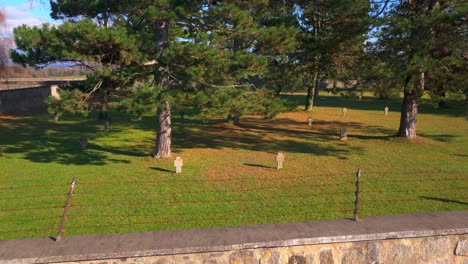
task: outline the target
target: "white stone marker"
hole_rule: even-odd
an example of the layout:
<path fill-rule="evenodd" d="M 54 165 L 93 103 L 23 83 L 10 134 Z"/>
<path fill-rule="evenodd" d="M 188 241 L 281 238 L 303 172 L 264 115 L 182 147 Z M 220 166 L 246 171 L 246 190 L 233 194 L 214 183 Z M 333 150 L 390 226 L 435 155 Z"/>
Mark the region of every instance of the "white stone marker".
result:
<path fill-rule="evenodd" d="M 345 141 L 347 140 L 347 129 L 345 128 L 341 129 L 340 130 L 340 135 L 339 139 Z"/>
<path fill-rule="evenodd" d="M 82 150 L 86 149 L 88 144 L 88 138 L 86 136 L 82 136 L 80 139 L 80 146 Z"/>
<path fill-rule="evenodd" d="M 282 169 L 283 167 L 284 159 L 285 157 L 283 153 L 279 152 L 276 157 L 277 165 L 277 169 Z"/>
<path fill-rule="evenodd" d="M 308 126 L 311 127 L 312 126 L 313 118 L 312 117 L 308 117 Z"/>
<path fill-rule="evenodd" d="M 176 169 L 176 173 L 181 173 L 182 171 L 183 161 L 181 157 L 176 157 L 176 159 L 174 161 L 174 166 Z"/>
<path fill-rule="evenodd" d="M 110 121 L 106 120 L 105 119 L 103 123 L 104 125 L 104 129 L 106 132 L 109 131 Z"/>

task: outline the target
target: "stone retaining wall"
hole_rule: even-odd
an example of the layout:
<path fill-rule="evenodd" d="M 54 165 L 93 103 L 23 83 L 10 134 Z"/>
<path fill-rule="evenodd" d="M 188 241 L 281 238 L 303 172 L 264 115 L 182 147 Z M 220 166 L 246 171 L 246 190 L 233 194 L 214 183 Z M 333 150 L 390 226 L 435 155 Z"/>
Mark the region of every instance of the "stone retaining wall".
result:
<path fill-rule="evenodd" d="M 136 257 L 78 262 L 71 263 L 92 264 L 127 264 L 134 263 L 167 264 L 183 263 L 190 264 L 276 264 L 284 263 L 291 264 L 355 264 L 366 263 L 373 264 L 400 263 L 417 264 L 421 263 L 434 264 L 468 264 L 468 235 L 456 235 L 384 240 L 340 243 L 271 248 L 262 248 L 232 251 L 160 256 Z"/>
<path fill-rule="evenodd" d="M 337 219 L 308 222 L 197 229 L 156 231 L 105 235 L 66 236 L 59 242 L 49 238 L 37 238 L 0 241 L 0 264 L 64 263 L 103 264 L 124 264 L 137 263 L 160 264 L 166 263 L 171 264 L 179 263 L 188 264 L 275 264 L 279 263 L 292 264 L 409 264 L 468 264 L 468 211 L 460 211 L 367 217 L 360 221 L 353 221 L 349 219 Z"/>
<path fill-rule="evenodd" d="M 0 114 L 8 114 L 21 112 L 38 111 L 45 111 L 47 107 L 44 101 L 48 96 L 57 94 L 57 85 L 53 85 L 51 86 L 46 86 L 29 88 L 6 90 L 0 90 Z"/>

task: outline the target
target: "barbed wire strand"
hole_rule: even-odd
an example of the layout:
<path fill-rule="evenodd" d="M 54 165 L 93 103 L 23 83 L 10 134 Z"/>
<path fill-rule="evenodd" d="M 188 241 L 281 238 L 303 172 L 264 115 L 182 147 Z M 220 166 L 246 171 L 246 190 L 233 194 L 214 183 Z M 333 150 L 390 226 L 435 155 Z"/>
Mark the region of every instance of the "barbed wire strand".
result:
<path fill-rule="evenodd" d="M 223 214 L 235 212 L 248 212 L 252 210 L 256 210 L 268 208 L 269 209 L 278 209 L 283 208 L 294 209 L 303 208 L 311 204 L 301 204 L 296 206 L 284 205 L 285 206 L 277 205 L 255 206 L 244 209 L 240 209 L 236 210 L 234 209 L 230 210 L 216 211 L 205 211 L 201 210 L 196 212 L 174 213 L 145 214 L 120 214 L 102 215 L 88 214 L 70 215 L 69 217 L 70 219 L 89 218 L 94 218 L 92 217 L 101 218 L 124 217 L 145 217 L 168 216 L 175 216 L 194 215 L 217 214 Z M 323 212 L 314 212 L 318 214 Z M 342 203 L 345 204 L 350 204 L 348 203 Z"/>
<path fill-rule="evenodd" d="M 184 221 L 176 220 L 155 221 L 147 222 L 138 222 L 126 224 L 101 225 L 89 226 L 79 226 L 69 227 L 69 229 L 77 230 L 81 229 L 100 228 L 119 227 L 137 225 L 141 225 L 164 224 L 169 224 L 194 223 L 206 222 L 217 221 L 224 220 L 222 221 L 231 220 L 244 220 L 253 218 L 256 219 L 260 217 L 257 215 L 255 216 L 250 216 L 238 217 L 240 216 L 232 217 L 206 218 L 202 219 Z M 290 217 L 295 215 L 288 215 L 280 214 L 275 214 L 271 215 L 260 215 L 264 218 L 275 217 Z M 298 212 L 296 215 L 305 215 L 310 214 L 310 212 Z M 345 214 L 353 212 L 350 210 L 340 212 Z M 321 214 L 327 214 L 326 213 Z"/>

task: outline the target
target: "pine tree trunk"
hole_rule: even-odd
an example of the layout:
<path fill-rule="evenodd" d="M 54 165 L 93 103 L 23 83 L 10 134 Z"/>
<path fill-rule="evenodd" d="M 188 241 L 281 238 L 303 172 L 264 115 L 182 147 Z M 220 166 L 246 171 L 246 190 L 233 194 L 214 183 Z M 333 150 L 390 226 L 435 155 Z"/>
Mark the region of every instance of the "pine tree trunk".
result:
<path fill-rule="evenodd" d="M 157 109 L 157 117 L 158 121 L 156 131 L 156 141 L 154 154 L 153 158 L 166 158 L 171 156 L 171 120 L 170 103 L 166 101 L 160 104 Z M 157 21 L 155 25 L 156 30 L 155 41 L 158 49 L 155 58 L 157 63 L 162 56 L 164 51 L 168 47 L 169 43 L 168 33 L 169 21 Z M 161 87 L 163 91 L 164 91 L 170 88 L 170 79 L 167 66 L 156 63 L 154 69 L 155 84 Z"/>
<path fill-rule="evenodd" d="M 319 72 L 318 67 L 316 67 L 316 70 L 315 70 L 312 82 L 309 83 L 307 92 L 306 101 L 305 111 L 311 111 L 314 105 L 315 90 L 317 89 L 317 83 Z"/>
<path fill-rule="evenodd" d="M 400 126 L 396 137 L 415 138 L 416 136 L 416 125 L 418 109 L 418 98 L 414 96 L 414 93 L 405 92 L 402 106 L 402 110 L 400 120 Z"/>
<path fill-rule="evenodd" d="M 400 121 L 400 126 L 396 137 L 416 138 L 416 128 L 419 99 L 422 94 L 424 90 L 425 84 L 425 71 L 420 70 L 420 76 L 418 81 L 415 81 L 413 89 L 409 89 L 408 85 L 411 78 L 412 77 L 408 76 L 405 82 L 404 96 L 403 101 L 401 114 Z"/>
<path fill-rule="evenodd" d="M 313 104 L 315 107 L 318 96 L 319 98 L 319 93 L 321 86 L 320 73 L 317 73 L 317 77 L 315 79 L 315 84 L 314 84 L 315 86 L 314 91 Z"/>
<path fill-rule="evenodd" d="M 156 145 L 154 154 L 154 158 L 166 158 L 171 156 L 171 116 L 170 105 L 168 101 L 165 102 L 165 107 L 159 105 L 157 109 L 157 114 L 158 122 L 156 130 Z"/>
<path fill-rule="evenodd" d="M 108 91 L 104 90 L 102 106 L 101 107 L 102 117 L 102 121 L 104 121 L 104 122 L 108 120 L 108 99 L 107 92 Z"/>
<path fill-rule="evenodd" d="M 309 112 L 310 110 L 311 112 L 314 104 L 315 91 L 317 88 L 317 81 L 319 77 L 319 73 L 321 56 L 320 55 L 316 55 L 314 59 L 314 74 L 312 82 L 310 83 L 309 84 L 307 92 L 306 101 L 305 111 Z M 321 27 L 320 19 L 319 15 L 315 15 L 314 18 L 314 23 L 313 32 L 314 36 L 318 37 L 321 29 Z"/>
<path fill-rule="evenodd" d="M 282 91 L 283 87 L 282 85 L 279 85 L 275 94 L 275 96 L 280 96 Z"/>

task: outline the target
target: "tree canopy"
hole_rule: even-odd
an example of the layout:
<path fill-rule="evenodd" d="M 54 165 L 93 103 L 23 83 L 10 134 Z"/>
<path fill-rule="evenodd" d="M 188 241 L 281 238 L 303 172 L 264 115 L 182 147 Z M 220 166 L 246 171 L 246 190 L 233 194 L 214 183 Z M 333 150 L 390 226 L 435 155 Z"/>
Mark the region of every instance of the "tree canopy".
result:
<path fill-rule="evenodd" d="M 104 112 L 107 108 L 108 96 L 123 94 L 129 98 L 123 104 L 130 111 L 139 115 L 155 106 L 158 119 L 154 157 L 167 157 L 171 155 L 171 107 L 196 107 L 205 115 L 229 115 L 237 124 L 240 116 L 249 113 L 272 117 L 286 106 L 269 91 L 257 89 L 250 82 L 252 78 L 263 77 L 272 61 L 295 48 L 295 30 L 290 24 L 293 4 L 282 1 L 174 1 L 161 0 L 129 1 L 78 1 L 56 0 L 51 2 L 51 17 L 65 21 L 57 26 L 45 24 L 41 27 L 29 27 L 24 25 L 13 30 L 18 49 L 12 52 L 13 60 L 24 65 L 44 65 L 57 62 L 83 65 L 93 70 L 86 84 L 81 86 L 81 90 L 90 94 L 100 94 Z M 144 85 L 135 85 L 136 81 Z"/>
<path fill-rule="evenodd" d="M 241 0 L 210 1 L 204 0 L 136 0 L 122 1 L 100 0 L 51 0 L 51 16 L 64 22 L 58 25 L 45 24 L 40 27 L 21 26 L 14 29 L 17 49 L 12 51 L 13 60 L 24 65 L 41 66 L 53 63 L 64 63 L 83 66 L 93 70 L 86 82 L 77 87 L 85 96 L 78 92 L 63 93 L 67 104 L 49 99 L 56 109 L 78 109 L 66 107 L 73 98 L 99 98 L 102 114 L 107 112 L 109 97 L 118 96 L 124 99 L 119 107 L 140 116 L 153 111 L 157 117 L 155 157 L 167 157 L 171 155 L 171 109 L 179 110 L 190 107 L 207 117 L 215 115 L 228 117 L 238 126 L 241 115 L 256 114 L 271 117 L 289 107 L 277 96 L 284 89 L 291 90 L 299 86 L 307 85 L 306 111 L 311 111 L 320 82 L 326 79 L 350 81 L 356 85 L 367 84 L 385 97 L 404 91 L 399 136 L 414 137 L 418 100 L 425 91 L 442 102 L 446 91 L 463 92 L 467 95 L 463 74 L 466 70 L 466 21 L 467 3 L 460 0 L 437 1 L 407 0 L 396 1 L 342 0 L 337 1 Z M 255 80 L 264 80 L 265 88 L 252 85 Z M 88 104 L 73 104 L 78 107 Z"/>
<path fill-rule="evenodd" d="M 434 0 L 430 1 L 409 0 L 395 3 L 383 19 L 377 34 L 377 40 L 372 48 L 380 60 L 380 64 L 386 75 L 395 79 L 389 84 L 402 86 L 404 95 L 399 130 L 397 135 L 403 137 L 416 137 L 416 119 L 420 97 L 426 92 L 435 97 L 444 97 L 446 92 L 450 91 L 467 93 L 463 79 L 467 69 L 466 46 L 466 17 L 468 6 L 467 2 L 455 0 L 443 1 Z M 390 90 L 393 87 L 385 87 Z"/>
<path fill-rule="evenodd" d="M 8 49 L 9 50 L 12 45 L 12 41 L 10 37 L 6 36 L 6 30 L 8 29 L 8 25 L 6 22 L 6 14 L 5 10 L 1 9 L 0 10 L 0 78 L 3 77 L 8 77 L 6 64 L 7 65 L 9 61 Z"/>

